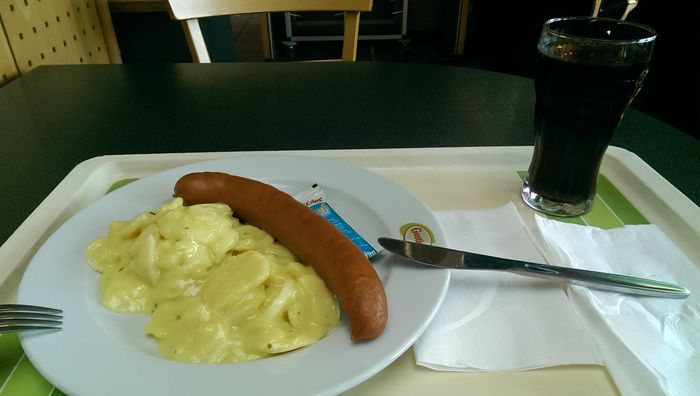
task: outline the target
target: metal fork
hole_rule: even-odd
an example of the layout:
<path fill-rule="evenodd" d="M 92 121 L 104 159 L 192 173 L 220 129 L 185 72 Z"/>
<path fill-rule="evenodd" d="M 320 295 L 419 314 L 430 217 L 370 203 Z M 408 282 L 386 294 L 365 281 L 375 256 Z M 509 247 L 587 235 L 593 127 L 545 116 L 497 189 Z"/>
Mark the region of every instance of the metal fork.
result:
<path fill-rule="evenodd" d="M 63 311 L 59 309 L 30 305 L 12 304 L 0 304 L 0 333 L 7 333 L 31 330 L 60 330 L 62 327 Z"/>

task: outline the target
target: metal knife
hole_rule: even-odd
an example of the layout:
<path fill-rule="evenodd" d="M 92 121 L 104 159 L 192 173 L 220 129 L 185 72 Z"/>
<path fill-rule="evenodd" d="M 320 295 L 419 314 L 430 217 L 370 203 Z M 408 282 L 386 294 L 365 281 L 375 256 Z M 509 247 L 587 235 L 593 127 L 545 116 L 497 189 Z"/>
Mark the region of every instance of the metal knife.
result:
<path fill-rule="evenodd" d="M 689 296 L 689 290 L 678 285 L 636 277 L 593 271 L 569 268 L 501 258 L 440 247 L 388 238 L 380 237 L 378 241 L 380 245 L 390 252 L 416 262 L 442 268 L 504 271 L 522 275 L 579 284 L 598 289 L 647 296 L 683 299 Z"/>

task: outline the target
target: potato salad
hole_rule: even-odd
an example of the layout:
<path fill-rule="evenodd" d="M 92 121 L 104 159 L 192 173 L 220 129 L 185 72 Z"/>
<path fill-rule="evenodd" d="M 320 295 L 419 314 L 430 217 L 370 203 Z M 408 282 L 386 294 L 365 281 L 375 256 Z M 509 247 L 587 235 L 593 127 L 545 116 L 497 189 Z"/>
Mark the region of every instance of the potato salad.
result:
<path fill-rule="evenodd" d="M 339 323 L 339 307 L 336 299 L 313 269 L 297 262 L 293 254 L 263 230 L 240 222 L 225 204 L 207 204 L 184 206 L 181 198 L 176 198 L 156 211 L 142 213 L 130 221 L 117 221 L 110 224 L 107 236 L 94 240 L 86 250 L 86 258 L 92 268 L 101 273 L 100 290 L 103 303 L 108 309 L 122 313 L 151 315 L 144 332 L 154 337 L 162 354 L 169 359 L 195 363 L 225 363 L 247 361 L 285 352 L 309 345 L 322 338 Z"/>

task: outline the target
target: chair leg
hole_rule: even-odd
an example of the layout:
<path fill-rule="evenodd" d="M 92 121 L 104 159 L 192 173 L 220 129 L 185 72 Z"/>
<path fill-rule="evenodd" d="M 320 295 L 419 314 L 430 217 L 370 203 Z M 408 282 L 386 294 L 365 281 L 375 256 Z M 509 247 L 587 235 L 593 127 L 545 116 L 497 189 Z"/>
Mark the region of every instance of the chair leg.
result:
<path fill-rule="evenodd" d="M 299 42 L 288 40 L 283 40 L 281 43 L 284 47 L 286 55 L 288 61 L 296 61 L 296 46 Z"/>
<path fill-rule="evenodd" d="M 263 57 L 266 60 L 272 60 L 272 52 L 271 43 L 268 20 L 268 13 L 259 13 L 260 22 L 261 38 L 262 43 Z"/>
<path fill-rule="evenodd" d="M 344 21 L 344 35 L 342 59 L 344 61 L 355 61 L 356 59 L 358 41 L 359 29 L 360 12 L 347 12 L 346 10 Z"/>
<path fill-rule="evenodd" d="M 109 6 L 107 0 L 98 0 L 95 2 L 105 41 L 111 64 L 122 64 L 122 59 L 111 17 Z"/>
<path fill-rule="evenodd" d="M 197 19 L 188 19 L 186 20 L 182 20 L 181 22 L 192 58 L 194 63 L 211 63 L 211 62 L 200 26 Z"/>

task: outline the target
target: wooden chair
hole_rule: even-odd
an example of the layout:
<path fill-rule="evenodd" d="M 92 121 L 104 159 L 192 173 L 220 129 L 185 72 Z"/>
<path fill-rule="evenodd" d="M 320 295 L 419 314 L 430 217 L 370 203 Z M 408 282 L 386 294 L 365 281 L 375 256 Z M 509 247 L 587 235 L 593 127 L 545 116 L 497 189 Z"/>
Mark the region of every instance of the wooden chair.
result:
<path fill-rule="evenodd" d="M 342 61 L 355 61 L 356 57 L 358 37 L 360 12 L 369 12 L 372 8 L 372 0 L 214 0 L 168 0 L 171 18 L 181 21 L 193 60 L 198 63 L 207 63 L 211 62 L 199 24 L 198 18 L 227 15 L 295 11 L 345 11 Z"/>
<path fill-rule="evenodd" d="M 42 64 L 66 64 L 121 63 L 121 58 L 109 12 L 107 0 L 0 0 L 0 21 L 4 31 L 3 37 L 0 41 L 0 54 L 4 55 L 0 63 L 0 70 L 5 73 L 6 67 L 4 38 L 11 53 L 16 72 L 20 74 L 25 73 Z M 8 72 L 13 73 L 10 66 Z"/>

